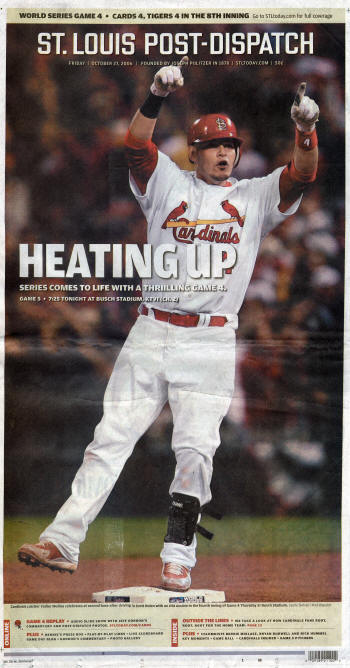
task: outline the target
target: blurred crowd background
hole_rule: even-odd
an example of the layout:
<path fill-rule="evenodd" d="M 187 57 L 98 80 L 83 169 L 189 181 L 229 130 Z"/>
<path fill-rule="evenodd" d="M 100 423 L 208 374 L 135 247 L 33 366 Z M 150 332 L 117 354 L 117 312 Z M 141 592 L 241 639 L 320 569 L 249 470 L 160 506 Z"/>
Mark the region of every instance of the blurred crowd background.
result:
<path fill-rule="evenodd" d="M 262 176 L 289 161 L 293 151 L 294 131 L 289 109 L 298 83 L 307 81 L 307 95 L 315 98 L 321 109 L 318 127 L 320 158 L 318 181 L 308 190 L 297 213 L 265 238 L 241 314 L 238 336 L 237 386 L 231 409 L 222 426 L 222 445 L 216 454 L 212 488 L 214 502 L 226 512 L 245 514 L 335 514 L 339 513 L 342 433 L 342 378 L 344 274 L 344 31 L 343 25 L 287 26 L 292 31 L 314 31 L 315 56 L 244 56 L 245 61 L 268 60 L 269 64 L 201 66 L 196 63 L 207 54 L 196 55 L 186 73 L 186 85 L 164 103 L 154 138 L 159 147 L 183 168 L 191 168 L 187 160 L 186 127 L 201 114 L 224 111 L 233 118 L 244 141 L 242 159 L 234 175 L 238 178 Z M 122 144 L 130 119 L 147 94 L 156 66 L 92 65 L 92 61 L 111 61 L 110 57 L 85 57 L 86 66 L 68 65 L 69 56 L 37 54 L 38 27 L 9 25 L 7 39 L 6 275 L 6 507 L 8 513 L 54 513 L 69 493 L 69 486 L 101 414 L 103 393 L 117 353 L 137 315 L 138 302 L 44 303 L 20 302 L 19 283 L 51 283 L 44 279 L 19 279 L 18 243 L 65 243 L 68 252 L 73 243 L 145 243 L 145 220 L 129 188 Z M 103 513 L 166 513 L 174 460 L 170 449 L 171 415 L 168 407 L 138 445 Z M 200 31 L 282 31 L 286 26 L 200 25 Z M 113 26 L 109 27 L 142 35 L 147 26 Z M 153 31 L 186 31 L 188 26 L 152 26 Z M 74 25 L 74 32 L 96 32 L 96 27 Z M 132 61 L 145 61 L 144 54 L 137 51 Z M 230 56 L 230 63 L 243 58 Z M 63 26 L 68 35 L 73 26 Z M 117 56 L 114 61 L 132 60 Z"/>

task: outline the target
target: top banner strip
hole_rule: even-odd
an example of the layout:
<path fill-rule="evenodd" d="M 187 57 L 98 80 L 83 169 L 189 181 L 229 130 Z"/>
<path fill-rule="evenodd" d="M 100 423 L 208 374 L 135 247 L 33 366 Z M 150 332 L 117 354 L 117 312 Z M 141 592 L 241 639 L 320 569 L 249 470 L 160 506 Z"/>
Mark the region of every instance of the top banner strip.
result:
<path fill-rule="evenodd" d="M 309 8 L 305 10 L 301 7 L 284 9 L 274 8 L 268 9 L 256 8 L 229 8 L 225 10 L 199 10 L 182 8 L 178 11 L 166 9 L 144 9 L 110 8 L 106 9 L 58 8 L 40 8 L 20 9 L 8 8 L 7 13 L 7 23 L 58 24 L 74 23 L 83 24 L 130 24 L 134 23 L 157 24 L 171 23 L 175 24 L 198 23 L 215 23 L 220 22 L 236 24 L 241 23 L 251 23 L 255 24 L 264 23 L 345 23 L 345 8 Z"/>

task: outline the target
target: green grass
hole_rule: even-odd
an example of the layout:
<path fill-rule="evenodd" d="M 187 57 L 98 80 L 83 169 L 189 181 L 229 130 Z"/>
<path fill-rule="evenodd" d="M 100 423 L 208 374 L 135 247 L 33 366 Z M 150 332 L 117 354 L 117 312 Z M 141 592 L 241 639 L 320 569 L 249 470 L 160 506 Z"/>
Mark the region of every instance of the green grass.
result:
<path fill-rule="evenodd" d="M 326 552 L 340 550 L 340 521 L 332 518 L 288 518 L 226 517 L 219 521 L 204 516 L 201 523 L 216 534 L 211 542 L 198 535 L 198 554 L 274 554 Z M 81 548 L 81 557 L 87 559 L 150 556 L 158 556 L 166 529 L 166 518 L 110 518 L 100 517 L 90 527 L 87 538 Z M 52 518 L 22 517 L 6 518 L 4 528 L 4 561 L 16 561 L 18 548 L 25 542 L 37 542 L 40 533 Z"/>

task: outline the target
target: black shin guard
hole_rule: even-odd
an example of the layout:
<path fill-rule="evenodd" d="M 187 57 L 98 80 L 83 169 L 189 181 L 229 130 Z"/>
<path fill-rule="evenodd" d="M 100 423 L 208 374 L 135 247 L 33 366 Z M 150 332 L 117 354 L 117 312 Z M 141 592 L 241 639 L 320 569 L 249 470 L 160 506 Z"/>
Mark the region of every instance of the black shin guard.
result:
<path fill-rule="evenodd" d="M 200 509 L 200 504 L 198 498 L 178 493 L 171 494 L 171 501 L 169 509 L 167 533 L 163 542 L 172 542 L 187 546 L 191 544 L 196 530 Z"/>

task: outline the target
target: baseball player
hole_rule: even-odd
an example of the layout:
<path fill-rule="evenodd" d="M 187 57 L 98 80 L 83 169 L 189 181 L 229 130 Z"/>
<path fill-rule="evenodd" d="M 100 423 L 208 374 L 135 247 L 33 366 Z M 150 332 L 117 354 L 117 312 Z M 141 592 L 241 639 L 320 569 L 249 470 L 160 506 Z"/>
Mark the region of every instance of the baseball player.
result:
<path fill-rule="evenodd" d="M 315 124 L 319 113 L 317 104 L 305 94 L 306 83 L 301 83 L 290 112 L 295 125 L 295 148 L 289 164 L 278 168 L 263 178 L 238 181 L 230 175 L 239 162 L 241 142 L 234 123 L 226 114 L 218 113 L 203 116 L 194 122 L 188 131 L 188 153 L 194 171 L 183 171 L 152 142 L 153 131 L 164 99 L 184 84 L 181 66 L 162 67 L 155 75 L 148 97 L 132 119 L 126 139 L 126 152 L 130 173 L 130 186 L 146 218 L 148 241 L 155 249 L 161 244 L 175 244 L 180 269 L 177 277 L 165 278 L 155 275 L 146 284 L 186 284 L 186 290 L 178 290 L 178 301 L 161 304 L 153 296 L 163 293 L 145 291 L 137 319 L 118 357 L 105 393 L 103 418 L 96 428 L 93 440 L 86 449 L 83 462 L 72 484 L 72 493 L 53 521 L 42 533 L 38 545 L 22 545 L 18 554 L 20 560 L 32 566 L 46 566 L 53 570 L 73 572 L 77 568 L 80 543 L 84 540 L 88 527 L 105 503 L 137 441 L 158 416 L 165 403 L 169 401 L 174 423 L 172 445 L 176 460 L 175 474 L 169 490 L 170 501 L 167 531 L 161 553 L 163 588 L 185 592 L 191 585 L 191 570 L 196 564 L 196 535 L 201 509 L 211 498 L 210 487 L 213 457 L 220 442 L 219 431 L 220 425 L 229 408 L 234 388 L 235 356 L 235 332 L 238 325 L 238 314 L 251 277 L 262 237 L 297 210 L 305 186 L 315 180 L 318 154 Z M 199 290 L 200 281 L 187 274 L 186 251 L 192 244 L 212 246 L 223 254 L 235 252 L 235 264 L 220 277 L 204 279 L 211 289 Z"/>

